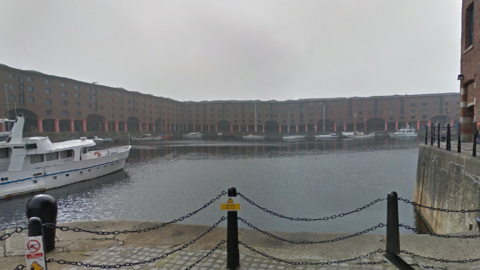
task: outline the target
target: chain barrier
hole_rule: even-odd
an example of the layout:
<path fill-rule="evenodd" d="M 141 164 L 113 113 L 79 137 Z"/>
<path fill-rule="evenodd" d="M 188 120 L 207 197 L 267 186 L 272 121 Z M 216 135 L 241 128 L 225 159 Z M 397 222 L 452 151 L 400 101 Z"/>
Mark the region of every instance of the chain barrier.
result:
<path fill-rule="evenodd" d="M 422 259 L 430 260 L 435 262 L 448 263 L 471 263 L 475 262 L 480 261 L 480 258 L 472 259 L 454 260 L 445 259 L 441 259 L 437 258 L 424 256 L 410 252 L 403 250 L 402 250 L 399 252 L 413 257 L 423 258 Z"/>
<path fill-rule="evenodd" d="M 9 233 L 6 233 L 0 236 L 0 242 L 3 241 L 5 241 L 14 234 L 19 233 L 23 232 L 21 231 L 28 229 L 25 227 L 16 227 L 13 232 Z"/>
<path fill-rule="evenodd" d="M 220 242 L 212 249 L 201 258 L 191 265 L 184 269 L 187 270 L 188 270 L 192 268 L 202 261 L 203 260 L 209 256 L 222 245 L 226 243 L 226 240 L 223 240 Z"/>
<path fill-rule="evenodd" d="M 21 264 L 19 265 L 18 265 L 12 270 L 23 270 L 26 266 Z"/>
<path fill-rule="evenodd" d="M 167 225 L 179 222 L 191 217 L 200 211 L 206 208 L 223 196 L 227 194 L 225 190 L 223 192 L 210 201 L 200 208 L 186 215 L 168 222 L 149 228 L 134 230 L 113 231 L 109 232 L 105 231 L 93 231 L 80 228 L 76 227 L 75 228 L 71 228 L 67 226 L 60 226 L 50 223 L 46 223 L 42 225 L 45 227 L 58 229 L 62 231 L 66 231 L 81 232 L 94 234 L 101 235 L 115 235 L 133 233 L 138 233 L 147 232 L 161 228 L 165 227 Z"/>
<path fill-rule="evenodd" d="M 480 235 L 453 235 L 439 234 L 422 231 L 414 227 L 407 225 L 402 224 L 404 223 L 400 223 L 399 226 L 411 231 L 415 232 L 415 233 L 428 235 L 440 238 L 462 238 L 460 239 L 476 238 L 480 238 Z"/>
<path fill-rule="evenodd" d="M 443 212 L 462 213 L 473 213 L 480 212 L 480 209 L 476 209 L 466 210 L 465 209 L 459 210 L 454 210 L 441 208 L 435 207 L 425 206 L 401 197 L 399 197 L 398 200 L 414 206 L 425 208 L 431 210 Z"/>
<path fill-rule="evenodd" d="M 387 198 L 380 198 L 373 201 L 368 204 L 358 208 L 355 210 L 348 212 L 321 218 L 305 218 L 291 217 L 279 214 L 266 208 L 262 207 L 251 200 L 244 195 L 237 191 L 237 195 L 252 205 L 264 211 L 265 212 L 277 217 L 287 219 L 294 221 L 325 221 L 342 217 L 349 215 L 353 213 L 359 212 L 379 202 L 387 200 Z"/>
<path fill-rule="evenodd" d="M 275 257 L 264 253 L 257 250 L 252 247 L 249 246 L 241 241 L 237 242 L 243 246 L 247 249 L 262 256 L 278 262 L 285 263 L 291 265 L 328 265 L 344 263 L 369 257 L 373 255 L 385 252 L 385 250 L 383 250 L 379 249 L 369 253 L 352 258 L 348 259 L 331 261 L 321 262 L 296 262 L 288 261 L 281 259 Z M 376 262 L 374 262 L 374 264 L 379 264 Z M 371 264 L 367 262 L 366 264 Z"/>
<path fill-rule="evenodd" d="M 108 265 L 98 265 L 87 263 L 71 261 L 63 260 L 56 260 L 52 258 L 47 259 L 47 263 L 55 263 L 63 265 L 82 266 L 89 268 L 97 268 L 108 269 L 125 267 L 129 267 L 137 265 L 145 264 L 154 262 L 165 258 L 172 254 L 182 250 L 193 244 L 205 235 L 211 232 L 215 228 L 222 222 L 227 219 L 224 215 L 219 221 L 214 224 L 208 229 L 203 233 L 182 246 L 170 252 L 166 253 L 162 255 L 145 261 L 137 262 L 132 262 L 120 264 Z M 221 241 L 225 242 L 224 240 Z"/>
<path fill-rule="evenodd" d="M 286 239 L 266 231 L 264 231 L 255 226 L 244 219 L 240 217 L 236 218 L 241 221 L 249 227 L 263 234 L 278 240 L 290 243 L 291 244 L 318 244 L 331 243 L 341 241 L 346 239 L 364 234 L 375 230 L 379 228 L 383 228 L 386 224 L 381 223 L 365 230 L 354 234 L 338 238 L 319 241 L 295 241 Z"/>

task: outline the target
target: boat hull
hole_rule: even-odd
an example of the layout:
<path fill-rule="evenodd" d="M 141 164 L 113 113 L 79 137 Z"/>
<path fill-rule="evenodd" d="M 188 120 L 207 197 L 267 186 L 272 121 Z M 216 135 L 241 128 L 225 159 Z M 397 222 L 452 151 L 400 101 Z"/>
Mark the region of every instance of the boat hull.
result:
<path fill-rule="evenodd" d="M 29 170 L 15 171 L 11 171 L 0 173 L 0 179 L 4 179 L 8 177 L 9 181 L 0 181 L 0 199 L 11 197 L 24 194 L 56 188 L 100 177 L 123 169 L 130 150 L 130 146 L 116 148 L 94 151 L 102 153 L 101 157 L 90 159 L 76 161 Z M 118 150 L 113 152 L 114 149 Z"/>

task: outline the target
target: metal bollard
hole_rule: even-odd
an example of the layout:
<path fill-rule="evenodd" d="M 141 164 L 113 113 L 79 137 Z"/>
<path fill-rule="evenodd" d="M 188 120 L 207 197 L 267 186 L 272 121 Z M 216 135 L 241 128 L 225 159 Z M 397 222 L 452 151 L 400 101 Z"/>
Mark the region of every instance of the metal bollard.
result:
<path fill-rule="evenodd" d="M 228 211 L 227 214 L 227 268 L 231 270 L 237 269 L 240 266 L 239 261 L 239 257 L 238 234 L 238 218 L 237 211 Z M 228 190 L 228 197 L 236 197 L 237 195 L 236 188 L 230 187 Z"/>
<path fill-rule="evenodd" d="M 477 217 L 476 220 L 479 231 L 480 234 L 480 217 Z"/>
<path fill-rule="evenodd" d="M 425 132 L 426 130 L 425 137 L 425 145 L 428 145 L 428 125 L 425 125 Z"/>
<path fill-rule="evenodd" d="M 457 139 L 457 153 L 461 153 L 461 134 L 460 123 L 458 123 Z"/>
<path fill-rule="evenodd" d="M 450 135 L 451 137 L 450 130 L 450 124 L 447 124 L 447 131 L 446 142 L 447 140 L 446 146 L 447 144 L 446 148 L 448 148 L 445 150 L 450 151 L 451 151 L 451 144 Z"/>
<path fill-rule="evenodd" d="M 440 124 L 438 124 L 437 141 L 438 139 L 437 144 L 438 148 L 440 148 L 441 139 L 440 132 Z"/>
<path fill-rule="evenodd" d="M 414 268 L 404 261 L 398 254 L 400 254 L 399 224 L 398 205 L 398 197 L 396 192 L 391 192 L 388 194 L 387 205 L 387 224 L 386 247 L 386 252 L 383 256 L 399 269 L 406 270 L 414 270 Z"/>
<path fill-rule="evenodd" d="M 478 136 L 478 131 L 475 131 L 474 136 L 473 144 L 472 155 L 474 157 L 476 157 L 476 148 Z"/>
<path fill-rule="evenodd" d="M 57 201 L 52 196 L 44 194 L 40 194 L 34 196 L 27 201 L 26 210 L 26 214 L 28 219 L 34 217 L 38 217 L 42 222 L 56 224 L 57 215 L 58 209 Z M 55 249 L 55 238 L 56 232 L 55 228 L 43 228 L 44 235 L 45 251 L 47 252 L 51 251 Z"/>

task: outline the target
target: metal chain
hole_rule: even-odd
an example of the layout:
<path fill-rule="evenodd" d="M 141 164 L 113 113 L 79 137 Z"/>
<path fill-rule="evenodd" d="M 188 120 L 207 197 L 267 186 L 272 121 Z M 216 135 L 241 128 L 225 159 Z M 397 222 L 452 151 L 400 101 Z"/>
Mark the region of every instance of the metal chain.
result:
<path fill-rule="evenodd" d="M 475 259 L 471 259 L 455 260 L 442 259 L 431 257 L 424 256 L 410 252 L 403 250 L 402 250 L 399 252 L 413 257 L 416 257 L 433 261 L 437 262 L 446 263 L 471 263 L 475 262 L 480 261 L 480 258 Z"/>
<path fill-rule="evenodd" d="M 20 233 L 24 230 L 28 229 L 27 228 L 21 227 L 16 227 L 14 231 L 10 233 L 6 233 L 0 236 L 0 241 L 4 241 L 6 240 L 14 234 L 16 233 Z"/>
<path fill-rule="evenodd" d="M 222 222 L 227 219 L 224 215 L 220 220 L 213 225 L 202 234 L 191 240 L 187 243 L 180 247 L 170 252 L 166 253 L 162 255 L 145 261 L 111 265 L 98 265 L 87 263 L 71 261 L 61 260 L 56 260 L 52 258 L 47 259 L 47 263 L 51 263 L 54 262 L 58 264 L 66 265 L 83 266 L 89 268 L 95 268 L 110 269 L 115 268 L 128 267 L 143 264 L 151 263 L 165 258 L 172 254 L 182 250 L 193 244 L 202 237 L 210 232 L 215 228 Z"/>
<path fill-rule="evenodd" d="M 226 243 L 226 240 L 223 240 L 220 242 L 212 249 L 201 258 L 191 265 L 184 269 L 187 270 L 188 270 L 192 268 L 202 261 L 203 260 L 209 256 L 222 245 Z"/>
<path fill-rule="evenodd" d="M 401 197 L 399 197 L 398 200 L 414 206 L 425 208 L 436 211 L 446 212 L 459 213 L 471 213 L 480 212 L 480 209 L 476 209 L 466 210 L 465 209 L 459 210 L 454 210 L 441 208 L 435 207 L 425 206 Z"/>
<path fill-rule="evenodd" d="M 21 264 L 19 265 L 18 265 L 12 270 L 21 270 L 25 268 L 26 266 Z"/>
<path fill-rule="evenodd" d="M 463 239 L 472 238 L 480 238 L 480 235 L 457 235 L 459 236 L 453 235 L 438 234 L 427 232 L 422 231 L 416 228 L 411 226 L 405 225 L 402 223 L 400 223 L 399 226 L 417 233 L 424 234 L 436 237 L 443 238 L 459 238 Z"/>
<path fill-rule="evenodd" d="M 191 217 L 200 211 L 206 208 L 223 196 L 227 194 L 225 190 L 223 192 L 210 201 L 200 208 L 186 215 L 168 222 L 148 228 L 135 230 L 111 231 L 112 232 L 104 231 L 93 231 L 80 228 L 76 227 L 75 228 L 71 228 L 67 226 L 59 226 L 51 223 L 47 223 L 43 224 L 44 227 L 51 228 L 59 229 L 62 231 L 66 231 L 81 232 L 94 234 L 101 235 L 115 235 L 133 233 L 137 233 L 148 232 L 152 230 L 156 230 L 164 227 L 167 225 L 179 222 Z"/>
<path fill-rule="evenodd" d="M 252 224 L 248 222 L 244 219 L 240 217 L 236 218 L 241 221 L 249 227 L 263 234 L 281 241 L 287 242 L 291 244 L 318 244 L 331 243 L 344 240 L 353 237 L 361 235 L 375 230 L 379 228 L 383 228 L 385 226 L 383 223 L 379 223 L 379 224 L 360 232 L 350 235 L 333 239 L 324 240 L 320 241 L 295 241 L 286 239 L 279 236 L 277 236 L 269 232 L 261 230 Z"/>
<path fill-rule="evenodd" d="M 237 196 L 238 195 L 243 199 L 252 205 L 257 207 L 265 212 L 277 217 L 287 219 L 294 221 L 326 221 L 332 219 L 338 218 L 339 217 L 343 217 L 356 212 L 359 212 L 379 202 L 386 200 L 388 198 L 380 198 L 373 201 L 368 204 L 358 208 L 355 210 L 348 212 L 321 218 L 306 218 L 290 217 L 279 214 L 266 208 L 262 207 L 251 200 L 249 199 L 244 195 L 239 192 L 237 192 Z"/>
<path fill-rule="evenodd" d="M 238 243 L 243 246 L 247 249 L 253 252 L 270 259 L 275 261 L 284 263 L 292 265 L 328 265 L 344 263 L 369 257 L 373 255 L 385 252 L 385 250 L 383 250 L 379 249 L 369 253 L 352 258 L 348 259 L 331 261 L 321 262 L 295 262 L 283 260 L 264 253 L 257 250 L 240 241 Z"/>

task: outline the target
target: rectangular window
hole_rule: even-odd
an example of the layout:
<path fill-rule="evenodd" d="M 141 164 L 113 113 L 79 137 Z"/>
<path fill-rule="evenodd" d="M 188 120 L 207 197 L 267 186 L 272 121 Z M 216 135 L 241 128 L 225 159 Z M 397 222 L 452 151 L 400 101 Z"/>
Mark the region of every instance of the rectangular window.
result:
<path fill-rule="evenodd" d="M 59 152 L 60 153 L 60 157 L 61 159 L 66 158 L 73 157 L 73 150 L 68 150 Z"/>
<path fill-rule="evenodd" d="M 0 159 L 7 158 L 9 157 L 9 153 L 8 148 L 1 148 L 0 151 Z"/>
<path fill-rule="evenodd" d="M 51 153 L 45 154 L 45 160 L 48 161 L 54 160 L 58 159 L 58 152 L 53 152 L 55 153 Z"/>
<path fill-rule="evenodd" d="M 44 161 L 44 157 L 43 154 L 38 154 L 34 155 L 30 155 L 30 162 L 31 164 L 40 163 Z"/>
<path fill-rule="evenodd" d="M 473 40 L 474 16 L 473 3 L 474 5 L 473 1 L 472 4 L 467 8 L 466 13 L 466 20 L 465 25 L 466 23 L 465 34 L 465 48 L 466 50 L 469 46 L 473 45 Z"/>

